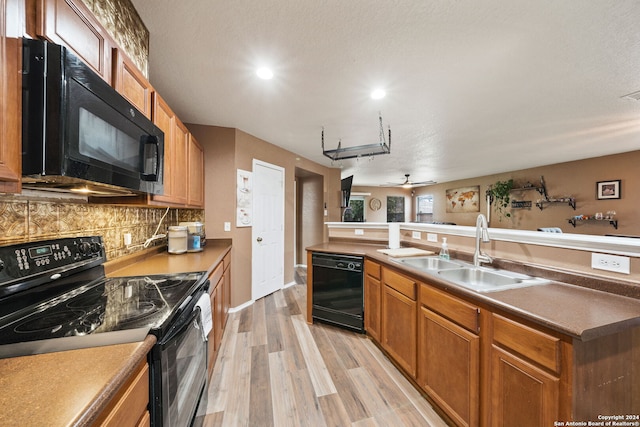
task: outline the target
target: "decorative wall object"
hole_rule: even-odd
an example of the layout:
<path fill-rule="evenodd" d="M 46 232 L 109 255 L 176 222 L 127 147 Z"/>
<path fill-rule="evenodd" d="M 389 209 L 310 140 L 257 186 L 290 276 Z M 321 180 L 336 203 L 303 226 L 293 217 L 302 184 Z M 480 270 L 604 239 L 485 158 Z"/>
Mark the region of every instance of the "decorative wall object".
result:
<path fill-rule="evenodd" d="M 250 227 L 252 224 L 252 172 L 239 169 L 237 171 L 237 216 L 236 227 Z"/>
<path fill-rule="evenodd" d="M 450 189 L 446 190 L 446 213 L 459 213 L 480 212 L 480 206 L 479 198 L 480 186 L 471 186 L 469 187 L 465 187 L 454 189 Z"/>
<path fill-rule="evenodd" d="M 607 199 L 621 199 L 621 180 L 612 180 L 610 181 L 601 181 L 596 183 L 597 198 L 598 200 Z"/>

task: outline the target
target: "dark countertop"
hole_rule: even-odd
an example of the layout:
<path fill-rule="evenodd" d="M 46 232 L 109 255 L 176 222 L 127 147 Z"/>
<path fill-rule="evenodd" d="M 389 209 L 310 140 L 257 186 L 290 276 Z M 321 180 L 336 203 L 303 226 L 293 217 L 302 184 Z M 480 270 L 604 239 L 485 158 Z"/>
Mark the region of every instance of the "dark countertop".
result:
<path fill-rule="evenodd" d="M 585 341 L 611 334 L 640 325 L 640 300 L 561 282 L 553 281 L 548 284 L 487 293 L 480 293 L 457 285 L 430 274 L 398 263 L 391 257 L 377 251 L 386 246 L 357 243 L 329 242 L 307 247 L 307 251 L 361 255 L 416 277 L 433 286 L 473 301 L 511 313 L 572 337 Z"/>

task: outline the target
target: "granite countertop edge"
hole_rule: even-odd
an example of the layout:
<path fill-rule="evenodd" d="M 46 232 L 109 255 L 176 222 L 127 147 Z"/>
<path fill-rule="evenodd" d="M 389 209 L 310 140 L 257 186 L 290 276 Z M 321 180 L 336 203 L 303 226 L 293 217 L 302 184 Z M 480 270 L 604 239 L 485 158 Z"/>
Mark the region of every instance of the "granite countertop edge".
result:
<path fill-rule="evenodd" d="M 633 298 L 568 283 L 551 280 L 550 284 L 486 293 L 476 292 L 417 269 L 399 264 L 394 258 L 377 251 L 386 245 L 337 242 L 326 242 L 306 247 L 306 251 L 317 252 L 339 253 L 366 257 L 422 280 L 437 288 L 455 295 L 517 316 L 582 341 L 588 341 L 623 331 L 640 325 L 640 300 Z M 576 276 L 576 282 L 580 282 L 580 276 Z M 611 310 L 618 310 L 618 316 Z M 571 298 L 566 297 L 571 293 Z"/>

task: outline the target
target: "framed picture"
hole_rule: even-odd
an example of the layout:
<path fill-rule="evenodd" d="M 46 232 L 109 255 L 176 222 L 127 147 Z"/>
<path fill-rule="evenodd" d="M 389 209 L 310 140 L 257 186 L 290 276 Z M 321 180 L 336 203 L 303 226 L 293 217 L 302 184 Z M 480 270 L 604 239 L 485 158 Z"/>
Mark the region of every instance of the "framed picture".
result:
<path fill-rule="evenodd" d="M 479 190 L 479 186 L 472 186 L 468 187 L 464 187 L 455 189 L 450 189 L 446 190 L 446 213 L 459 213 L 478 212 L 480 211 Z"/>
<path fill-rule="evenodd" d="M 596 183 L 596 195 L 598 200 L 607 199 L 621 199 L 621 180 L 612 180 L 610 181 L 601 181 Z"/>

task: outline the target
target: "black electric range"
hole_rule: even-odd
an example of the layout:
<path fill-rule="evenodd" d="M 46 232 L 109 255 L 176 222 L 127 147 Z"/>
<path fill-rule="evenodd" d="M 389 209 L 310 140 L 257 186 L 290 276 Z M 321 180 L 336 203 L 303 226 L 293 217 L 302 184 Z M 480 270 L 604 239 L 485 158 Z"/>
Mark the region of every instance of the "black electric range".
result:
<path fill-rule="evenodd" d="M 186 306 L 193 307 L 195 295 L 207 284 L 204 272 L 127 277 L 105 278 L 103 263 L 106 259 L 101 236 L 92 236 L 51 240 L 0 247 L 0 358 L 122 343 L 142 341 L 150 332 L 161 338 L 172 325 L 172 319 Z"/>

